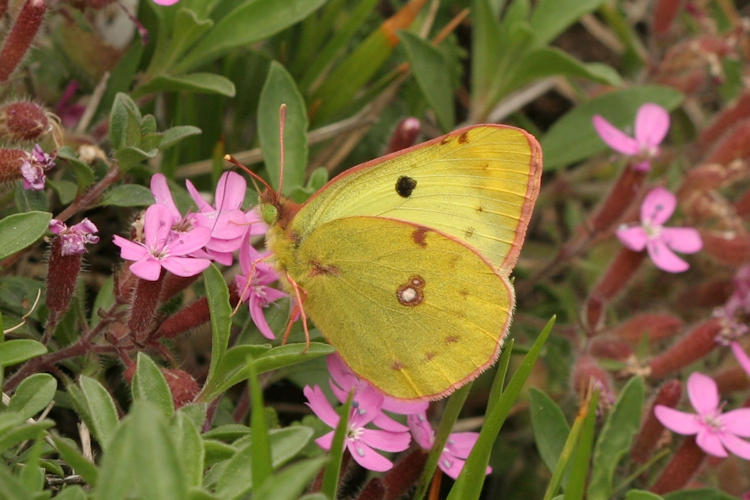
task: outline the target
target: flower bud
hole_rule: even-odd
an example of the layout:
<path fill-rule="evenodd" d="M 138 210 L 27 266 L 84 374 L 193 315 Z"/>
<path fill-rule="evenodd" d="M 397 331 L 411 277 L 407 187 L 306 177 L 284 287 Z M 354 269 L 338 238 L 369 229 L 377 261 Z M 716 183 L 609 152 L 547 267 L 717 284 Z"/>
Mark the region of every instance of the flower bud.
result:
<path fill-rule="evenodd" d="M 698 139 L 698 145 L 703 150 L 708 149 L 711 145 L 715 144 L 717 140 L 740 121 L 746 119 L 750 114 L 750 92 L 745 91 L 735 103 L 733 106 L 724 108 L 721 112 L 717 114 L 710 124 L 705 128 L 701 132 Z"/>
<path fill-rule="evenodd" d="M 732 366 L 721 371 L 713 375 L 713 377 L 721 394 L 727 394 L 733 392 L 746 390 L 750 385 L 750 380 L 747 373 L 741 366 Z"/>
<path fill-rule="evenodd" d="M 705 251 L 721 263 L 731 266 L 736 266 L 750 262 L 750 234 L 733 232 L 723 232 L 704 230 L 700 230 L 701 236 L 703 242 Z"/>
<path fill-rule="evenodd" d="M 717 163 L 725 165 L 729 165 L 732 161 L 739 159 L 747 159 L 750 155 L 750 120 L 744 120 L 739 122 L 713 144 L 708 150 L 703 160 L 704 163 Z"/>
<path fill-rule="evenodd" d="M 618 293 L 622 291 L 638 269 L 645 256 L 645 252 L 635 252 L 626 248 L 622 248 L 611 263 L 598 284 L 590 294 L 584 306 L 583 318 L 586 331 L 589 336 L 596 334 L 601 328 L 604 316 L 604 308 Z"/>
<path fill-rule="evenodd" d="M 15 102 L 6 104 L 0 107 L 0 138 L 8 142 L 15 142 L 28 141 L 37 139 L 44 134 L 50 129 L 50 123 L 44 110 L 41 106 L 29 101 Z"/>
<path fill-rule="evenodd" d="M 652 456 L 652 452 L 656 447 L 665 428 L 657 418 L 654 413 L 654 409 L 656 405 L 662 405 L 673 408 L 679 403 L 682 393 L 682 384 L 677 380 L 670 380 L 662 385 L 652 403 L 648 408 L 643 418 L 643 421 L 639 433 L 636 438 L 631 449 L 631 456 L 633 460 L 638 463 L 644 463 Z"/>
<path fill-rule="evenodd" d="M 644 183 L 648 172 L 644 170 L 633 168 L 629 165 L 620 175 L 604 200 L 597 209 L 589 224 L 590 230 L 594 233 L 603 232 L 612 226 L 621 219 L 626 210 L 637 197 Z"/>
<path fill-rule="evenodd" d="M 175 409 L 178 409 L 187 404 L 193 401 L 200 390 L 200 387 L 193 377 L 184 370 L 160 368 L 166 380 L 168 386 L 171 392 Z"/>
<path fill-rule="evenodd" d="M 671 460 L 663 470 L 656 482 L 650 489 L 651 492 L 661 494 L 680 489 L 687 484 L 697 471 L 706 456 L 705 452 L 696 444 L 694 437 L 690 436 L 685 438 L 680 446 L 674 454 Z"/>
<path fill-rule="evenodd" d="M 49 310 L 55 313 L 60 314 L 66 311 L 68 307 L 72 297 L 80 270 L 82 258 L 82 254 L 63 255 L 63 238 L 58 237 L 53 240 L 49 260 L 47 282 L 46 304 Z"/>
<path fill-rule="evenodd" d="M 0 148 L 0 184 L 22 179 L 21 166 L 30 159 L 29 153 L 20 149 L 14 149 Z"/>
<path fill-rule="evenodd" d="M 669 30 L 675 17 L 681 8 L 682 0 L 658 0 L 654 9 L 652 24 L 652 30 L 655 35 L 665 35 Z"/>
<path fill-rule="evenodd" d="M 13 25 L 8 35 L 0 52 L 0 82 L 6 82 L 26 53 L 42 23 L 46 7 L 44 0 L 26 0 Z"/>
<path fill-rule="evenodd" d="M 372 477 L 362 488 L 357 495 L 356 500 L 385 500 L 387 491 L 382 478 Z"/>
<path fill-rule="evenodd" d="M 702 358 L 712 351 L 717 346 L 716 337 L 721 331 L 721 324 L 718 318 L 712 318 L 697 325 L 660 355 L 652 359 L 649 363 L 649 376 L 653 379 L 659 379 L 684 367 Z"/>
<path fill-rule="evenodd" d="M 414 145 L 421 129 L 420 121 L 414 117 L 408 117 L 401 120 L 397 125 L 391 136 L 386 152 L 387 153 L 396 152 Z"/>
<path fill-rule="evenodd" d="M 405 456 L 402 457 L 395 463 L 393 468 L 382 478 L 389 494 L 387 498 L 402 498 L 416 482 L 419 478 L 426 462 L 428 454 L 420 448 L 415 448 Z"/>
<path fill-rule="evenodd" d="M 138 279 L 136 286 L 128 323 L 128 326 L 135 337 L 135 340 L 139 341 L 143 340 L 143 334 L 149 331 L 155 319 L 155 313 L 164 279 L 164 271 L 157 280 L 152 281 L 143 279 Z"/>
<path fill-rule="evenodd" d="M 207 298 L 202 297 L 189 305 L 178 311 L 161 323 L 157 331 L 154 333 L 153 338 L 172 338 L 208 322 L 210 318 L 210 313 Z M 236 287 L 234 283 L 230 283 L 229 287 L 230 297 L 230 303 L 234 306 L 238 303 L 239 299 Z"/>
<path fill-rule="evenodd" d="M 615 360 L 624 361 L 633 355 L 633 349 L 630 343 L 622 339 L 609 335 L 596 337 L 590 341 L 588 352 L 595 357 Z"/>
<path fill-rule="evenodd" d="M 200 276 L 200 273 L 193 276 L 185 277 L 178 276 L 171 273 L 166 275 L 161 291 L 160 302 L 165 302 L 184 290 L 197 280 Z"/>
<path fill-rule="evenodd" d="M 612 389 L 612 385 L 609 373 L 599 366 L 594 358 L 586 354 L 578 357 L 573 370 L 573 386 L 577 395 L 586 395 L 590 386 L 600 391 L 600 405 L 603 407 L 608 407 L 615 402 L 615 396 Z"/>
<path fill-rule="evenodd" d="M 627 320 L 613 328 L 610 335 L 622 338 L 633 344 L 638 344 L 645 335 L 650 343 L 672 337 L 680 331 L 683 326 L 683 322 L 679 317 L 666 313 L 643 313 L 632 316 Z"/>

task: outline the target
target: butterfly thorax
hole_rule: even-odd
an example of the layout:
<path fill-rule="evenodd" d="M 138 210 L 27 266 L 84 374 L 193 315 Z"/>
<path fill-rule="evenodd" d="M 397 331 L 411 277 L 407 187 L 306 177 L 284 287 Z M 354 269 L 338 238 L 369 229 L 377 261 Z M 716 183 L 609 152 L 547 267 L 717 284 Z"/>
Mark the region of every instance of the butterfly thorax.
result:
<path fill-rule="evenodd" d="M 271 253 L 270 264 L 282 275 L 288 272 L 294 275 L 296 259 L 295 253 L 298 242 L 291 232 L 290 224 L 301 205 L 280 196 L 276 193 L 265 191 L 260 198 L 260 210 L 269 225 L 269 229 L 266 234 L 266 247 Z"/>

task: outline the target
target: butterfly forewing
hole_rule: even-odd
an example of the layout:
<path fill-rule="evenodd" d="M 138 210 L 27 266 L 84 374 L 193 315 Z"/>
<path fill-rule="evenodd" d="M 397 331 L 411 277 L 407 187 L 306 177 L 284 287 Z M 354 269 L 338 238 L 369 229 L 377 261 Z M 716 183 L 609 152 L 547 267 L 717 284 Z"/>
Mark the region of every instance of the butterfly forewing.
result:
<path fill-rule="evenodd" d="M 538 190 L 541 171 L 541 151 L 535 139 L 526 132 L 512 127 L 485 125 L 460 130 L 429 142 L 351 169 L 333 180 L 309 200 L 296 216 L 291 228 L 302 240 L 322 224 L 339 218 L 359 215 L 385 217 L 411 222 L 438 230 L 463 242 L 475 249 L 505 274 L 509 273 L 517 259 Z"/>
<path fill-rule="evenodd" d="M 420 225 L 379 217 L 345 217 L 319 225 L 299 243 L 294 264 L 289 269 L 290 274 L 305 292 L 304 309 L 324 335 L 354 372 L 391 396 L 403 399 L 434 399 L 445 395 L 476 376 L 495 361 L 508 328 L 513 302 L 512 288 L 505 277 L 475 251 L 450 236 Z"/>

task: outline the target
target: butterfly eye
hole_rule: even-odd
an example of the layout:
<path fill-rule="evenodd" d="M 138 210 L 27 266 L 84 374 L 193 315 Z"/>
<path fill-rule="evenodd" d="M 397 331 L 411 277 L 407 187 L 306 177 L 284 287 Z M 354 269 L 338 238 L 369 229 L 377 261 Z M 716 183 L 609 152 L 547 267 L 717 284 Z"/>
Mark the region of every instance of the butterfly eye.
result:
<path fill-rule="evenodd" d="M 396 191 L 401 197 L 406 198 L 410 197 L 413 191 L 417 185 L 417 181 L 410 177 L 406 176 L 402 176 L 397 179 L 396 185 Z"/>
<path fill-rule="evenodd" d="M 268 224 L 274 224 L 278 219 L 278 209 L 272 204 L 265 203 L 261 205 L 261 215 L 264 222 Z"/>

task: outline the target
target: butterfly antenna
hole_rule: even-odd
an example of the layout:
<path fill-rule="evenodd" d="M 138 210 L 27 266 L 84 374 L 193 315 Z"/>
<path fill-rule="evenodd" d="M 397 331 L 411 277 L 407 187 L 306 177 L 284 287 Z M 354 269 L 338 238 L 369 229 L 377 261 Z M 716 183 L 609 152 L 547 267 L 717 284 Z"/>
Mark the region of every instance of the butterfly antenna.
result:
<path fill-rule="evenodd" d="M 279 134 L 280 156 L 280 162 L 279 185 L 278 192 L 283 193 L 283 188 L 285 168 L 285 131 L 286 113 L 287 107 L 285 103 L 281 103 L 279 110 Z"/>
<path fill-rule="evenodd" d="M 236 166 L 242 170 L 250 176 L 253 183 L 255 187 L 256 191 L 261 192 L 256 182 L 260 182 L 264 187 L 271 192 L 274 192 L 273 188 L 261 177 L 246 166 L 240 162 L 233 156 L 229 154 L 224 155 L 224 160 L 229 162 Z"/>

